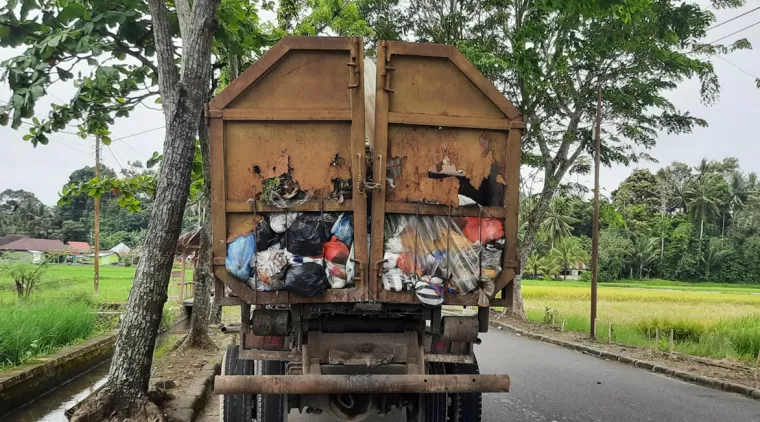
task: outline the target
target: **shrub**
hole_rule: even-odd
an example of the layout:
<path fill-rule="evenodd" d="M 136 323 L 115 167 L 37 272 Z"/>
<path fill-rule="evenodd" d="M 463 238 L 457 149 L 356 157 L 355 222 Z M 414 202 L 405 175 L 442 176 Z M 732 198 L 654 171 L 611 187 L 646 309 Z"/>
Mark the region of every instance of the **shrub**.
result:
<path fill-rule="evenodd" d="M 691 341 L 697 341 L 707 330 L 703 322 L 691 320 L 674 320 L 655 318 L 637 322 L 636 325 L 637 330 L 644 336 L 651 336 L 653 339 L 658 329 L 661 338 L 667 338 L 673 330 L 674 341 L 680 342 Z"/>

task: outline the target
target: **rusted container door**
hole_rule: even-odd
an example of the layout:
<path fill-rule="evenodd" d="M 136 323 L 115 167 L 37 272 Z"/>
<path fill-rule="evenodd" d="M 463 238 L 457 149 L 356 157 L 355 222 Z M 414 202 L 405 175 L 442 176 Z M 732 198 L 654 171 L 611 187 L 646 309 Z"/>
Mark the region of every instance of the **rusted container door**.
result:
<path fill-rule="evenodd" d="M 243 302 L 257 304 L 360 301 L 367 298 L 368 290 L 363 268 L 367 258 L 367 214 L 365 197 L 356 190 L 366 171 L 364 132 L 363 46 L 360 38 L 287 37 L 282 40 L 210 102 L 207 112 L 211 129 L 213 245 L 217 302 L 231 304 Z M 256 291 L 228 274 L 224 266 L 227 238 L 250 232 L 265 213 L 284 212 L 353 212 L 355 232 L 355 288 L 327 290 L 323 296 L 308 298 L 292 295 L 285 291 Z M 302 204 L 282 209 L 267 205 L 260 198 L 265 181 L 288 172 L 301 189 L 312 193 L 311 199 Z M 351 199 L 330 198 L 336 179 L 354 181 Z M 234 296 L 225 297 L 221 280 L 230 288 Z"/>
<path fill-rule="evenodd" d="M 518 202 L 520 139 L 523 122 L 518 110 L 460 53 L 453 46 L 382 41 L 378 48 L 374 154 L 374 181 L 383 181 L 381 189 L 373 191 L 371 239 L 371 262 L 370 289 L 383 302 L 418 302 L 413 292 L 393 292 L 383 290 L 381 279 L 384 244 L 385 216 L 391 214 L 490 217 L 503 219 L 506 242 L 502 260 L 502 271 L 495 282 L 497 291 L 504 289 L 514 278 L 516 267 L 517 218 Z M 454 295 L 446 293 L 445 303 L 474 305 L 478 302 L 476 294 Z M 481 207 L 458 207 L 458 193 L 478 196 Z M 429 171 L 444 172 L 448 169 L 459 171 L 464 177 L 430 177 Z M 509 298 L 504 296 L 490 303 L 503 305 Z M 393 180 L 394 188 L 385 182 L 388 176 Z"/>

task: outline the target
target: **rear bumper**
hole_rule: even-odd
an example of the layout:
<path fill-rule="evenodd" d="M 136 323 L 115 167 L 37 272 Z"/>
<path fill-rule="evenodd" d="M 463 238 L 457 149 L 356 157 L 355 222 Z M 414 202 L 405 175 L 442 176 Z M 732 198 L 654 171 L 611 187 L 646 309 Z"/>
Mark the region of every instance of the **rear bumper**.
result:
<path fill-rule="evenodd" d="M 430 393 L 509 392 L 510 380 L 509 375 L 478 375 L 301 375 L 255 376 L 216 376 L 214 384 L 215 394 L 289 394 L 300 395 L 335 394 Z"/>

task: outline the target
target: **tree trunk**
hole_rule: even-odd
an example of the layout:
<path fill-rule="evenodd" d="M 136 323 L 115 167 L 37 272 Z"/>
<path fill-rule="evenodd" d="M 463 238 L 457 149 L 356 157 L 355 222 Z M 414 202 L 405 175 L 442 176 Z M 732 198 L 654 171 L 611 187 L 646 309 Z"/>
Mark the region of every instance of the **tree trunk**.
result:
<path fill-rule="evenodd" d="M 183 68 L 181 75 L 177 68 L 167 5 L 161 0 L 148 0 L 153 24 L 160 92 L 162 97 L 166 127 L 164 146 L 164 158 L 160 168 L 156 197 L 135 277 L 118 335 L 107 382 L 97 397 L 84 404 L 72 418 L 72 422 L 115 419 L 121 420 L 145 413 L 156 406 L 148 403 L 147 393 L 150 379 L 153 353 L 167 293 L 173 260 L 189 189 L 195 138 L 203 103 L 207 95 L 206 76 L 210 63 L 211 40 L 217 25 L 215 14 L 219 0 L 197 0 L 193 6 L 189 41 L 183 51 Z"/>
<path fill-rule="evenodd" d="M 211 288 L 213 281 L 212 251 L 211 246 L 210 221 L 205 220 L 199 232 L 200 241 L 197 260 L 195 289 L 193 301 L 193 309 L 190 326 L 190 330 L 186 339 L 182 347 L 199 348 L 214 348 L 215 345 L 208 334 L 209 321 L 211 314 Z M 210 215 L 210 181 L 209 134 L 203 118 L 200 118 L 198 131 L 203 163 L 204 188 L 200 206 Z"/>
<path fill-rule="evenodd" d="M 700 240 L 702 240 L 703 236 L 704 222 L 704 218 L 701 218 L 700 227 Z"/>

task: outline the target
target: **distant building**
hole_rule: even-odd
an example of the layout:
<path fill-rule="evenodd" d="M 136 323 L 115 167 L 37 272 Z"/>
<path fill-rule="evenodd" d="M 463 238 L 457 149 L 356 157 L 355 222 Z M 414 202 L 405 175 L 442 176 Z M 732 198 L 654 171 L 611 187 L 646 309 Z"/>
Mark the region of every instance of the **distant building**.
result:
<path fill-rule="evenodd" d="M 67 247 L 60 240 L 48 239 L 40 239 L 24 237 L 0 246 L 0 252 L 12 252 L 24 254 L 28 254 L 31 262 L 36 263 L 42 262 L 46 255 L 57 254 L 61 254 L 59 260 L 65 259 L 63 255 L 67 252 Z"/>
<path fill-rule="evenodd" d="M 100 251 L 99 254 L 99 265 L 115 265 L 119 263 L 120 258 L 119 254 L 111 251 Z M 95 254 L 88 254 L 87 259 L 89 263 L 94 263 Z"/>
<path fill-rule="evenodd" d="M 8 234 L 8 235 L 0 237 L 0 246 L 2 246 L 10 243 L 23 238 L 25 238 L 28 236 L 13 234 Z"/>
<path fill-rule="evenodd" d="M 130 253 L 131 252 L 131 248 L 130 248 L 126 245 L 124 243 L 120 243 L 112 248 L 108 251 L 114 252 L 120 255 L 126 255 Z"/>
<path fill-rule="evenodd" d="M 72 263 L 83 263 L 86 259 L 86 255 L 91 252 L 92 248 L 87 242 L 73 241 L 69 241 L 67 244 L 68 248 L 69 256 L 68 260 Z"/>

